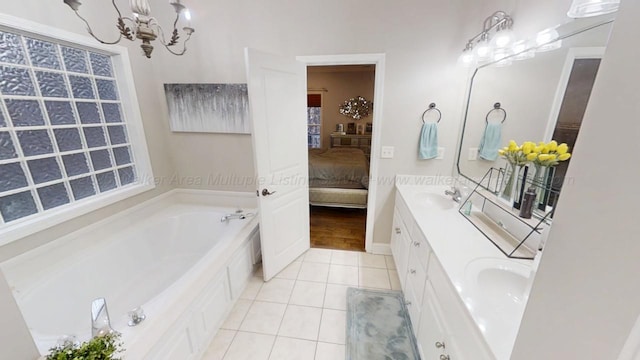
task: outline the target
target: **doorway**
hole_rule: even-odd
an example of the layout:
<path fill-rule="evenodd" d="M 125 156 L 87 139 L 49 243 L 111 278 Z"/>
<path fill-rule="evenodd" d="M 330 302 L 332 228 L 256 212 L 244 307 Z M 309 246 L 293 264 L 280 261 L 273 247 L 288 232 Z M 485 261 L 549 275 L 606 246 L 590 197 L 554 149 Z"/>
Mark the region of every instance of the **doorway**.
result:
<path fill-rule="evenodd" d="M 376 198 L 378 167 L 378 158 L 380 143 L 380 132 L 382 117 L 382 94 L 384 74 L 384 54 L 357 54 L 352 55 L 301 56 L 296 59 L 307 64 L 307 68 L 323 67 L 325 71 L 331 68 L 344 66 L 352 70 L 367 68 L 372 70 L 373 95 L 369 100 L 373 102 L 373 112 L 369 117 L 359 121 L 365 140 L 357 139 L 355 143 L 353 139 L 344 140 L 338 137 L 331 138 L 331 133 L 337 131 L 336 124 L 343 123 L 343 132 L 347 132 L 349 122 L 354 122 L 339 114 L 337 108 L 340 104 L 334 104 L 331 111 L 335 111 L 343 120 L 336 122 L 327 122 L 321 128 L 324 135 L 321 144 L 322 149 L 331 148 L 332 144 L 347 148 L 359 148 L 367 145 L 366 153 L 368 164 L 368 180 L 367 188 L 359 193 L 353 192 L 354 197 L 364 198 L 365 207 L 351 206 L 310 206 L 311 225 L 318 228 L 315 245 L 312 239 L 312 246 L 343 249 L 354 247 L 361 251 L 380 253 L 385 252 L 385 244 L 378 248 L 373 242 L 373 233 Z M 310 90 L 326 95 L 328 88 L 309 85 Z M 354 93 L 341 101 L 348 100 L 361 94 Z M 342 189 L 338 188 L 334 192 L 341 196 Z M 348 134 L 357 137 L 358 127 L 356 124 L 356 134 Z M 355 189 L 348 189 L 351 193 Z M 331 109 L 330 105 L 325 109 Z"/>
<path fill-rule="evenodd" d="M 310 247 L 361 251 L 365 251 L 367 203 L 371 141 L 373 134 L 373 116 L 372 101 L 374 97 L 375 65 L 327 65 L 327 66 L 307 66 L 307 108 L 309 183 L 310 211 Z"/>

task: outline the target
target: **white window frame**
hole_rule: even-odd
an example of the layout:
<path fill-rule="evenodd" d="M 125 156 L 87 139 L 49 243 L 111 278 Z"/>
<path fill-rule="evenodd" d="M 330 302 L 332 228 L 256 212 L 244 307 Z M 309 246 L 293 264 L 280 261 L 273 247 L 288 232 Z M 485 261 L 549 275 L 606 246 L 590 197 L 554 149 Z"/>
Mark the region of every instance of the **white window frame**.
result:
<path fill-rule="evenodd" d="M 117 82 L 128 140 L 132 150 L 131 156 L 137 179 L 134 183 L 48 210 L 0 225 L 0 246 L 4 245 L 53 226 L 155 188 L 155 184 L 145 136 L 128 51 L 125 47 L 113 45 L 103 45 L 92 38 L 5 14 L 0 14 L 0 30 L 54 42 L 111 56 L 114 74 Z"/>
<path fill-rule="evenodd" d="M 307 94 L 320 95 L 321 99 L 320 114 L 320 123 L 319 125 L 309 124 L 309 119 L 308 118 L 306 119 L 307 123 L 307 128 L 308 130 L 310 126 L 318 126 L 319 128 L 319 136 L 320 134 L 319 141 L 319 145 L 320 150 L 322 148 L 323 138 L 322 134 L 323 126 L 323 115 L 324 97 L 323 93 L 318 91 L 308 91 Z M 312 149 L 309 145 L 308 143 L 307 146 L 310 149 Z M 306 108 L 309 108 L 308 104 Z"/>

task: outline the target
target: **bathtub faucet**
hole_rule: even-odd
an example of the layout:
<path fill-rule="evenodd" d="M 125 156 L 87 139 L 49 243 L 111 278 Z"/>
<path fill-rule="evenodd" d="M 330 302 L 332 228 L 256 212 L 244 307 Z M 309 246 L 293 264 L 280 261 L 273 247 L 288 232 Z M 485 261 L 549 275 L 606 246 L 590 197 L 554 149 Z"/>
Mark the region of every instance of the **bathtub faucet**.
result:
<path fill-rule="evenodd" d="M 227 222 L 232 219 L 246 219 L 246 215 L 241 213 L 236 213 L 232 214 L 227 214 L 222 216 L 220 220 L 222 222 Z"/>
<path fill-rule="evenodd" d="M 111 328 L 109 315 L 108 313 L 106 301 L 104 298 L 97 298 L 92 302 L 91 307 L 92 333 L 92 337 L 103 336 L 109 334 L 115 333 L 115 329 Z"/>

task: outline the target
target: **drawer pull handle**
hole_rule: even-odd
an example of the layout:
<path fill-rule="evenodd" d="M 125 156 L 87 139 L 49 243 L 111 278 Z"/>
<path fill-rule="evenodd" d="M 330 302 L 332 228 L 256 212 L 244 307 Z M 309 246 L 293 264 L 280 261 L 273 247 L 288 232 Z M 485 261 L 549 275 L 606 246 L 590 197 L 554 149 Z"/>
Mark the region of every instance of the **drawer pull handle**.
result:
<path fill-rule="evenodd" d="M 416 247 L 420 247 L 420 243 L 416 241 L 415 243 L 414 241 L 414 246 Z"/>
<path fill-rule="evenodd" d="M 440 360 L 450 360 L 450 356 L 448 355 L 441 354 L 440 356 Z"/>
<path fill-rule="evenodd" d="M 435 344 L 436 348 L 440 348 L 445 349 L 445 343 L 443 342 L 436 342 Z"/>
<path fill-rule="evenodd" d="M 395 228 L 395 233 L 397 234 L 401 234 L 401 229 L 398 227 Z"/>
<path fill-rule="evenodd" d="M 411 301 L 405 301 L 405 305 L 410 306 L 411 306 L 412 302 L 411 304 Z"/>
<path fill-rule="evenodd" d="M 410 273 L 412 274 L 416 274 L 416 270 L 414 269 L 410 269 Z"/>

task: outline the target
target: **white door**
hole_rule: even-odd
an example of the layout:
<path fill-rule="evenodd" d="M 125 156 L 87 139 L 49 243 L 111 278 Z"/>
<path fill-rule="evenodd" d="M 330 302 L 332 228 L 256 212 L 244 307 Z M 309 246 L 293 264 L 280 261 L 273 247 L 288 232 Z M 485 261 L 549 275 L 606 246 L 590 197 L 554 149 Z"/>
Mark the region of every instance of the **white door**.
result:
<path fill-rule="evenodd" d="M 308 171 L 306 107 L 306 66 L 292 58 L 284 58 L 250 49 L 245 49 L 248 89 L 252 127 L 252 136 L 255 166 L 258 179 L 258 189 L 262 256 L 264 279 L 268 281 L 303 253 L 310 247 L 308 180 Z"/>

